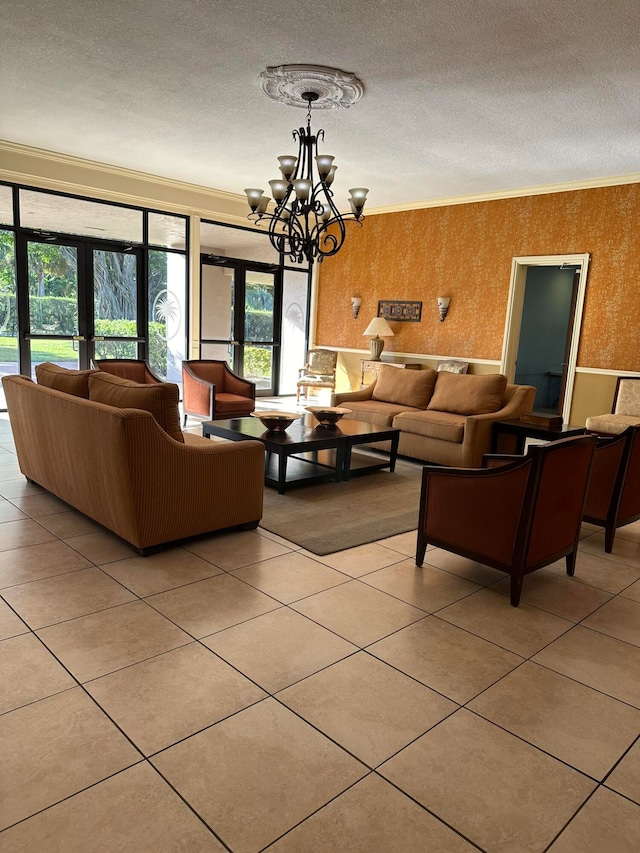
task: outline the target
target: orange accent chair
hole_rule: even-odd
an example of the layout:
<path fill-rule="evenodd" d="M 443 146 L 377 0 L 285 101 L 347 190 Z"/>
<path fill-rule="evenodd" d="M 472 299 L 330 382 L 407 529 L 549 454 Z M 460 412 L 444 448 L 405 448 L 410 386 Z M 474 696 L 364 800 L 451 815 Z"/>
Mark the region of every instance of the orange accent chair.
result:
<path fill-rule="evenodd" d="M 207 420 L 212 420 L 243 417 L 250 415 L 255 410 L 255 384 L 233 373 L 225 361 L 217 360 L 188 360 L 182 362 L 183 394 L 184 424 L 189 416 Z"/>
<path fill-rule="evenodd" d="M 582 520 L 605 527 L 605 553 L 611 553 L 617 528 L 624 526 L 640 518 L 640 426 L 630 426 L 621 434 L 612 438 L 600 437 L 596 448 L 584 512 Z"/>
<path fill-rule="evenodd" d="M 518 606 L 525 575 L 565 557 L 567 575 L 574 575 L 576 555 L 591 466 L 597 440 L 595 436 L 583 436 L 530 447 L 526 456 L 486 455 L 483 460 L 489 467 L 482 469 L 445 468 L 425 466 L 423 472 L 415 565 L 422 567 L 427 544 L 456 553 L 507 573 L 511 576 L 511 605 Z"/>
<path fill-rule="evenodd" d="M 142 384 L 150 384 L 161 383 L 164 381 L 155 374 L 146 360 L 138 359 L 103 359 L 99 360 L 93 360 L 94 367 L 103 371 L 122 378 Z"/>

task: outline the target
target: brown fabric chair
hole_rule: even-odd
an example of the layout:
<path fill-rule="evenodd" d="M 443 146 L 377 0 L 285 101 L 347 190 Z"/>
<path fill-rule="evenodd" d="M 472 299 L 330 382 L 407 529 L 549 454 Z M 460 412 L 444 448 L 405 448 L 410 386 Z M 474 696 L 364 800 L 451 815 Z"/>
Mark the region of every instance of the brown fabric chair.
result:
<path fill-rule="evenodd" d="M 182 363 L 184 423 L 186 424 L 187 416 L 208 420 L 214 420 L 248 416 L 255 410 L 255 384 L 234 374 L 225 361 L 215 360 L 187 360 Z"/>
<path fill-rule="evenodd" d="M 640 426 L 630 426 L 619 436 L 611 438 L 599 437 L 594 457 L 590 481 L 584 511 L 583 520 L 593 524 L 602 525 L 605 529 L 605 552 L 611 553 L 613 546 L 616 529 L 640 518 Z"/>
<path fill-rule="evenodd" d="M 525 457 L 485 457 L 489 469 L 446 469 L 424 466 L 417 536 L 416 565 L 422 566 L 428 543 L 508 573 L 511 577 L 511 605 L 519 605 L 523 576 L 565 557 L 567 574 L 573 576 L 578 541 L 591 464 L 597 440 L 595 436 L 584 436 L 531 447 Z"/>
<path fill-rule="evenodd" d="M 103 371 L 119 377 L 143 384 L 151 384 L 164 382 L 153 371 L 146 360 L 136 359 L 103 359 L 99 360 L 93 360 L 93 365 L 97 368 Z"/>
<path fill-rule="evenodd" d="M 297 383 L 297 398 L 299 402 L 301 390 L 304 390 L 304 396 L 307 400 L 309 388 L 329 388 L 335 391 L 336 377 L 337 351 L 323 349 L 308 350 L 307 357 L 307 362 L 303 368 L 299 369 L 299 377 Z"/>

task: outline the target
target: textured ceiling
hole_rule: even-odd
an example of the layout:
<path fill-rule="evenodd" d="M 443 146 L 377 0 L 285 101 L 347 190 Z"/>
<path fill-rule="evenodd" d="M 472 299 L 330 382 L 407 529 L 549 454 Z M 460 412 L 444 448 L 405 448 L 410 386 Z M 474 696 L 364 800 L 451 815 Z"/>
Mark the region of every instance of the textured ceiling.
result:
<path fill-rule="evenodd" d="M 317 3 L 282 0 L 106 0 L 2 1 L 2 97 L 0 104 L 1 139 L 241 194 L 245 186 L 263 186 L 277 174 L 276 155 L 295 152 L 290 131 L 304 122 L 304 111 L 271 102 L 258 90 L 257 77 L 266 66 L 295 63 L 333 66 L 356 73 L 366 86 L 363 100 L 348 110 L 314 112 L 312 126 L 326 129 L 324 151 L 334 154 L 339 167 L 334 187 L 340 207 L 350 186 L 369 186 L 369 208 L 638 173 L 640 148 L 640 3 L 636 0 L 387 0 L 327 0 Z"/>

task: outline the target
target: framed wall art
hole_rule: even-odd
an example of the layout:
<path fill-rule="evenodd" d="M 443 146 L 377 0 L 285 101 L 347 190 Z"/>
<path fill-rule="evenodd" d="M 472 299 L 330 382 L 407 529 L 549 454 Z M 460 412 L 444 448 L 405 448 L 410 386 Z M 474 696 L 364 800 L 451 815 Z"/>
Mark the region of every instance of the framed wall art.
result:
<path fill-rule="evenodd" d="M 383 317 L 388 320 L 396 321 L 421 322 L 422 301 L 404 301 L 388 300 L 386 301 L 378 301 L 377 317 Z"/>

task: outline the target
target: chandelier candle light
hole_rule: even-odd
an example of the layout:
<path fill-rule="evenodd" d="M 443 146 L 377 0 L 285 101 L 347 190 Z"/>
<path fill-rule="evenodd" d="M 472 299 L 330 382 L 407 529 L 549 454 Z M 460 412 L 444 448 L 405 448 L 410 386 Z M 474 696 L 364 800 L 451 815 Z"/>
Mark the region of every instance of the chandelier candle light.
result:
<path fill-rule="evenodd" d="M 386 321 L 383 317 L 374 317 L 371 321 L 363 333 L 363 336 L 373 336 L 369 343 L 372 361 L 380 361 L 382 352 L 384 348 L 384 342 L 383 337 L 393 337 L 394 333 Z"/>
<path fill-rule="evenodd" d="M 340 213 L 334 201 L 331 188 L 337 167 L 332 155 L 318 153 L 318 141 L 324 138 L 324 131 L 319 129 L 315 136 L 311 130 L 311 106 L 322 97 L 315 90 L 308 89 L 297 94 L 297 99 L 285 101 L 307 106 L 307 126 L 293 131 L 293 137 L 298 143 L 298 156 L 286 155 L 278 157 L 282 177 L 269 181 L 275 206 L 273 211 L 268 209 L 271 198 L 263 194 L 263 189 L 251 188 L 245 190 L 250 209 L 249 219 L 258 223 L 264 221 L 268 222 L 268 235 L 273 248 L 298 263 L 320 261 L 337 253 L 343 244 L 346 235 L 345 220 L 352 219 L 361 224 L 368 189 L 359 187 L 349 190 L 350 212 Z M 298 69 L 304 66 L 284 66 L 279 69 L 267 69 L 283 77 L 283 69 L 291 68 Z M 336 103 L 325 104 L 321 99 L 320 107 L 348 105 Z M 265 92 L 271 96 L 271 91 L 265 87 Z M 319 77 L 319 69 L 314 73 Z"/>

